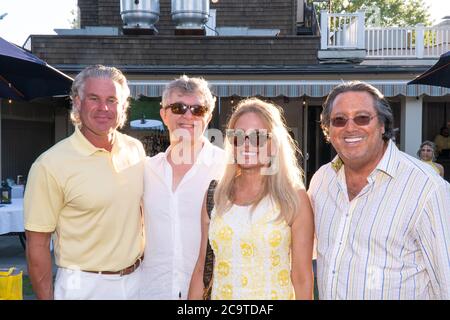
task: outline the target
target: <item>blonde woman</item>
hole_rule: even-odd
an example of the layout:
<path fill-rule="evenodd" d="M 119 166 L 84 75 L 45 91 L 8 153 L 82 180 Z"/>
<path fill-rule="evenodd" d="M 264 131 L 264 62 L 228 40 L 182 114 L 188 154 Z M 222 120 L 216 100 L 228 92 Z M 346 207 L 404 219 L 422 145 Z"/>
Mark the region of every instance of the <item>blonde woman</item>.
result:
<path fill-rule="evenodd" d="M 436 145 L 432 142 L 428 140 L 426 140 L 421 144 L 419 149 L 417 152 L 417 154 L 422 161 L 427 163 L 442 177 L 444 177 L 444 167 L 440 164 L 435 162 L 436 158 Z"/>
<path fill-rule="evenodd" d="M 225 148 L 229 160 L 222 179 L 218 183 L 214 196 L 215 207 L 212 211 L 210 221 L 206 209 L 206 196 L 202 211 L 202 241 L 199 256 L 192 276 L 189 293 L 189 299 L 201 299 L 204 287 L 202 281 L 208 237 L 215 255 L 211 299 L 313 299 L 312 255 L 314 231 L 312 209 L 302 181 L 302 173 L 295 158 L 296 146 L 288 132 L 279 108 L 274 105 L 255 98 L 251 98 L 240 102 L 229 120 Z"/>

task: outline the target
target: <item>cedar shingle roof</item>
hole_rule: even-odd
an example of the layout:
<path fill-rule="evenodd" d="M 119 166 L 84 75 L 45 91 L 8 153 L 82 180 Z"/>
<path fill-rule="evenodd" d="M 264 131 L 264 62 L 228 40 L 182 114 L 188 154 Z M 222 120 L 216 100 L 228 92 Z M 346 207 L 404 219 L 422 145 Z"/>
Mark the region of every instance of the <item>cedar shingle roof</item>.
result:
<path fill-rule="evenodd" d="M 213 37 L 191 36 L 58 36 L 38 35 L 32 37 L 32 52 L 52 65 L 69 64 L 91 64 L 98 63 L 110 65 L 246 65 L 304 65 L 317 64 L 317 53 L 320 43 L 319 37 L 313 36 L 263 37 Z"/>

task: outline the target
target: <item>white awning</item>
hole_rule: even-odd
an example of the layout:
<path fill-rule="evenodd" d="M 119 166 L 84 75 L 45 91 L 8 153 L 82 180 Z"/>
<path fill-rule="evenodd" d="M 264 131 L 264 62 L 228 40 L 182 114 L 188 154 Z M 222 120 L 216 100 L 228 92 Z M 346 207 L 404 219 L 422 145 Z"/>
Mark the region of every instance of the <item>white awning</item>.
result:
<path fill-rule="evenodd" d="M 217 81 L 213 80 L 209 81 L 213 94 L 219 97 L 225 97 L 238 96 L 243 97 L 258 96 L 269 97 L 284 96 L 293 98 L 305 96 L 312 97 L 325 97 L 334 87 L 343 82 L 338 80 L 310 81 L 247 81 Z M 406 85 L 409 80 L 379 80 L 365 81 L 375 86 L 387 97 L 391 97 L 401 95 L 409 97 L 414 97 L 422 95 L 426 95 L 436 97 L 450 94 L 450 88 L 437 87 L 424 85 Z M 141 95 L 149 97 L 161 97 L 165 86 L 170 81 L 139 81 L 131 80 L 129 82 L 132 98 L 139 98 Z"/>

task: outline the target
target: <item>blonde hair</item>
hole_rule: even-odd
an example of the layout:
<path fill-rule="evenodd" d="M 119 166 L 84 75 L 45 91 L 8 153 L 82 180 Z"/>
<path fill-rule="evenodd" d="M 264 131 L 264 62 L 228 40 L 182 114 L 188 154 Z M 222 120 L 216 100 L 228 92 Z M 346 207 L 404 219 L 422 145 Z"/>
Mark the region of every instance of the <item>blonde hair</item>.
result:
<path fill-rule="evenodd" d="M 432 156 L 432 161 L 435 161 L 436 159 L 436 146 L 434 142 L 427 140 L 423 142 L 422 142 L 420 146 L 418 151 L 417 152 L 418 157 L 422 160 L 421 153 L 423 147 L 425 146 L 429 146 L 432 150 L 433 155 Z"/>
<path fill-rule="evenodd" d="M 263 190 L 256 199 L 252 200 L 252 206 L 251 210 L 254 210 L 259 203 L 265 196 L 270 195 L 271 199 L 280 207 L 280 215 L 276 220 L 283 219 L 290 225 L 299 209 L 300 205 L 298 194 L 298 189 L 305 189 L 302 180 L 303 174 L 297 163 L 296 152 L 299 151 L 296 144 L 287 129 L 281 108 L 271 103 L 265 102 L 257 98 L 250 98 L 240 102 L 229 119 L 227 129 L 235 129 L 235 125 L 238 119 L 243 115 L 249 113 L 255 113 L 268 126 L 268 132 L 272 133 L 271 143 L 276 149 L 275 155 L 272 155 L 272 161 L 271 165 L 275 165 L 273 161 L 277 162 L 277 167 L 273 174 L 265 175 Z M 216 212 L 218 215 L 222 215 L 232 207 L 234 195 L 233 194 L 234 186 L 239 170 L 239 165 L 233 162 L 228 162 L 222 178 L 219 182 L 216 189 L 214 197 Z M 225 140 L 225 149 L 228 159 L 234 157 L 234 148 L 226 138 Z"/>

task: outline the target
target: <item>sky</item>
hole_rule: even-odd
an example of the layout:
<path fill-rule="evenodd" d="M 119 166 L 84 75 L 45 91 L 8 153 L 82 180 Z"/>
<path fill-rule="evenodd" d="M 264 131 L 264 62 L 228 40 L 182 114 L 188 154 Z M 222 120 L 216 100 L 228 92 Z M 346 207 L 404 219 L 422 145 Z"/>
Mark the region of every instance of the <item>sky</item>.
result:
<path fill-rule="evenodd" d="M 30 34 L 56 34 L 53 29 L 65 29 L 70 28 L 70 22 L 74 17 L 71 13 L 77 6 L 77 0 L 0 0 L 0 16 L 7 12 L 7 15 L 0 20 L 0 37 L 16 44 L 22 46 Z M 442 17 L 446 15 L 450 15 L 450 0 L 424 0 L 430 7 L 431 18 L 438 23 Z"/>
<path fill-rule="evenodd" d="M 56 34 L 52 29 L 66 29 L 70 28 L 71 12 L 77 8 L 77 0 L 0 0 L 0 16 L 7 12 L 7 16 L 0 20 L 0 37 L 16 44 L 22 46 L 30 34 Z"/>

